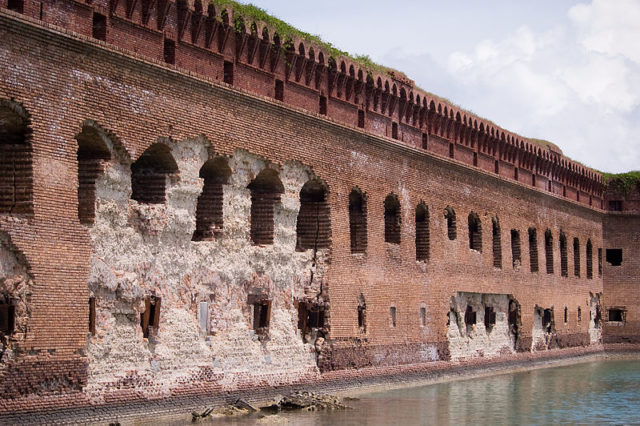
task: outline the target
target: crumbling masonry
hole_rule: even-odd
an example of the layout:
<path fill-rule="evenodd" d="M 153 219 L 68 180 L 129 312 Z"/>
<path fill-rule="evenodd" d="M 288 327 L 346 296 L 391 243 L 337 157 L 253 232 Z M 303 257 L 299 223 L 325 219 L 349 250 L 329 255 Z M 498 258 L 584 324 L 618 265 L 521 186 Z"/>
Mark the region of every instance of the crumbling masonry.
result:
<path fill-rule="evenodd" d="M 319 44 L 278 31 L 232 3 L 174 0 L 0 0 L 0 413 L 251 391 L 285 385 L 321 383 L 328 374 L 334 379 L 384 375 L 410 365 L 423 370 L 493 361 L 555 356 L 632 347 L 640 342 L 640 296 L 634 287 L 640 275 L 640 188 L 605 184 L 601 174 L 566 158 L 556 146 L 541 146 L 419 90 L 401 72 L 370 69 Z"/>

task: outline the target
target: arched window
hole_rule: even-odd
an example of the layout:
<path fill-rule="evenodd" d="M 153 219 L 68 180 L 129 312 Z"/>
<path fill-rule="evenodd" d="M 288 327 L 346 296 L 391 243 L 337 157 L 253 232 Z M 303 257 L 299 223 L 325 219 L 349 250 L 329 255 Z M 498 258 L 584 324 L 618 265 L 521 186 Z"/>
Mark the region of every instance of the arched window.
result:
<path fill-rule="evenodd" d="M 481 252 L 482 250 L 482 229 L 481 222 L 478 216 L 475 212 L 471 212 L 468 217 L 469 239 L 469 248 Z"/>
<path fill-rule="evenodd" d="M 110 160 L 111 156 L 110 150 L 104 140 L 105 136 L 98 128 L 91 126 L 83 126 L 82 132 L 76 136 L 78 144 L 77 156 L 78 166 L 78 218 L 81 223 L 87 225 L 93 225 L 95 217 L 96 189 L 95 183 L 98 177 L 103 172 L 104 162 Z"/>
<path fill-rule="evenodd" d="M 554 274 L 553 246 L 553 237 L 551 231 L 547 229 L 545 232 L 545 248 L 546 268 L 547 274 Z"/>
<path fill-rule="evenodd" d="M 300 192 L 300 208 L 297 220 L 297 242 L 296 251 L 303 251 L 309 249 L 318 249 L 330 247 L 330 215 L 329 206 L 327 200 L 327 192 L 326 185 L 322 182 L 318 180 L 309 180 L 302 188 Z"/>
<path fill-rule="evenodd" d="M 178 171 L 178 167 L 171 154 L 169 147 L 160 143 L 153 143 L 131 166 L 132 199 L 145 204 L 160 204 L 165 202 L 166 198 L 166 188 L 167 176 Z"/>
<path fill-rule="evenodd" d="M 30 215 L 33 213 L 32 194 L 32 147 L 30 142 L 31 134 L 28 114 L 22 106 L 12 101 L 0 99 L 0 214 Z"/>
<path fill-rule="evenodd" d="M 498 218 L 494 217 L 492 220 L 493 256 L 493 267 L 501 269 L 502 267 L 502 262 L 501 239 L 501 230 Z"/>
<path fill-rule="evenodd" d="M 366 206 L 366 198 L 364 194 L 361 190 L 356 188 L 352 190 L 349 196 L 349 217 L 350 233 L 351 253 L 365 253 L 367 248 L 367 229 Z"/>
<path fill-rule="evenodd" d="M 196 228 L 193 235 L 192 240 L 197 241 L 211 240 L 222 231 L 223 225 L 223 185 L 227 183 L 231 172 L 226 160 L 221 157 L 211 159 L 204 163 L 199 172 L 199 177 L 204 180 L 201 194 L 198 198 L 196 210 Z"/>
<path fill-rule="evenodd" d="M 574 274 L 576 277 L 580 277 L 580 247 L 579 240 L 578 238 L 574 238 L 573 243 L 574 265 Z"/>
<path fill-rule="evenodd" d="M 511 229 L 511 239 L 512 261 L 512 265 L 514 269 L 519 269 L 521 262 L 521 247 L 520 234 L 518 230 Z"/>
<path fill-rule="evenodd" d="M 399 200 L 395 194 L 389 194 L 384 201 L 384 212 L 385 234 L 385 242 L 395 244 L 400 244 L 401 238 L 401 213 Z"/>
<path fill-rule="evenodd" d="M 273 244 L 274 234 L 274 220 L 275 206 L 280 200 L 281 194 L 285 191 L 276 171 L 271 169 L 263 169 L 247 187 L 251 192 L 251 224 L 250 233 L 251 239 L 254 244 L 263 245 Z"/>
<path fill-rule="evenodd" d="M 561 266 L 561 276 L 568 277 L 568 271 L 567 248 L 567 243 L 566 236 L 562 231 L 560 234 L 560 244 Z"/>
<path fill-rule="evenodd" d="M 587 279 L 592 279 L 593 277 L 592 265 L 593 263 L 593 251 L 592 244 L 590 239 L 588 239 L 586 247 L 586 259 L 587 275 Z"/>
<path fill-rule="evenodd" d="M 447 223 L 447 233 L 449 240 L 455 240 L 457 236 L 456 219 L 456 214 L 453 208 L 448 205 L 445 209 L 445 216 Z"/>
<path fill-rule="evenodd" d="M 429 210 L 423 201 L 416 207 L 415 216 L 415 234 L 416 260 L 421 261 L 425 261 L 429 259 L 430 255 Z"/>
<path fill-rule="evenodd" d="M 529 244 L 530 266 L 530 271 L 533 273 L 539 271 L 538 253 L 537 230 L 532 227 L 528 229 Z"/>

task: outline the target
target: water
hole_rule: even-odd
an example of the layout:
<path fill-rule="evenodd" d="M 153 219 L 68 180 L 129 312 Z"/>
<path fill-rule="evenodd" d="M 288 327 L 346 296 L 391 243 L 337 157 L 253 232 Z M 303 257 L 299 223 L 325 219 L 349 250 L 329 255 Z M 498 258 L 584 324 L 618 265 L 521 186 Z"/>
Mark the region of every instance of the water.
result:
<path fill-rule="evenodd" d="M 213 423 L 235 424 L 242 425 L 248 424 L 345 425 L 417 425 L 440 424 L 550 424 L 559 423 L 582 424 L 605 423 L 640 423 L 640 360 L 628 361 L 599 361 L 560 367 L 497 375 L 490 377 L 465 380 L 361 395 L 359 400 L 347 402 L 353 409 L 344 411 L 324 412 L 298 412 L 280 413 L 276 417 L 223 419 Z"/>

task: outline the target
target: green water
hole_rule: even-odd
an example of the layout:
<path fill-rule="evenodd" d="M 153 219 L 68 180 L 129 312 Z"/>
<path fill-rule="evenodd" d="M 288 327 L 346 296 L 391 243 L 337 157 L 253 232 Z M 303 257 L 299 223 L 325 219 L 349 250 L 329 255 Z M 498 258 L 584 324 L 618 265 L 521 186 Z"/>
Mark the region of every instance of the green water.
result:
<path fill-rule="evenodd" d="M 362 395 L 359 400 L 347 402 L 353 409 L 345 411 L 308 413 L 304 412 L 281 413 L 274 417 L 234 419 L 226 419 L 212 423 L 237 424 L 356 425 L 364 424 L 379 425 L 472 424 L 579 424 L 612 423 L 621 424 L 640 423 L 640 360 L 628 361 L 599 361 L 560 367 L 497 375 L 490 377 L 457 381 L 432 385 Z"/>

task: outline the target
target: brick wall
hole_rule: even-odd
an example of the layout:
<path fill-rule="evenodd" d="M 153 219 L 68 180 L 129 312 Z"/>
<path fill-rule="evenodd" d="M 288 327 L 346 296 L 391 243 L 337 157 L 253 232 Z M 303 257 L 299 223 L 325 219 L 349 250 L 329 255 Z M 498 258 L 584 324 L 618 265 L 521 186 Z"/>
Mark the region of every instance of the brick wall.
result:
<path fill-rule="evenodd" d="M 46 3 L 44 18 L 75 33 L 60 30 L 0 9 L 0 62 L 5 71 L 0 77 L 0 98 L 20 104 L 29 113 L 33 159 L 33 216 L 1 215 L 0 227 L 27 262 L 33 282 L 28 334 L 24 342 L 16 343 L 16 359 L 4 362 L 3 378 L 28 376 L 28 386 L 6 387 L 2 396 L 80 389 L 87 383 L 88 286 L 89 264 L 94 249 L 89 228 L 78 222 L 78 173 L 76 136 L 87 119 L 99 123 L 126 152 L 123 157 L 135 161 L 151 144 L 164 137 L 178 148 L 203 135 L 210 152 L 234 159 L 243 150 L 277 166 L 298 163 L 327 184 L 331 242 L 323 284 L 328 304 L 326 342 L 319 367 L 324 370 L 371 365 L 393 365 L 448 359 L 448 322 L 452 299 L 458 292 L 509 295 L 518 301 L 521 311 L 520 350 L 532 350 L 535 307 L 554 308 L 557 347 L 589 345 L 591 299 L 602 292 L 603 280 L 597 273 L 597 248 L 604 247 L 601 209 L 581 196 L 580 202 L 549 192 L 541 168 L 515 176 L 513 152 L 484 143 L 485 151 L 457 144 L 450 159 L 449 144 L 464 141 L 430 130 L 425 151 L 421 132 L 402 122 L 397 140 L 391 139 L 391 124 L 401 118 L 367 111 L 364 130 L 357 128 L 355 95 L 329 96 L 328 117 L 316 115 L 320 94 L 331 94 L 332 74 L 322 76 L 320 87 L 286 83 L 282 103 L 272 99 L 276 76 L 286 76 L 288 64 L 281 57 L 273 72 L 235 65 L 233 88 L 220 83 L 223 58 L 232 58 L 237 46 L 221 41 L 209 49 L 201 36 L 197 47 L 177 42 L 176 65 L 199 75 L 162 64 L 162 37 L 174 38 L 179 27 L 171 14 L 163 32 L 156 31 L 155 12 L 145 28 L 138 24 L 141 15 L 137 7 L 130 18 L 111 15 L 107 38 L 115 47 L 87 38 L 88 14 L 69 11 L 70 6 L 86 11 L 92 7 L 106 14 L 107 5 L 99 1 L 90 6 L 66 2 Z M 358 186 L 366 195 L 367 253 L 351 254 L 348 195 Z M 560 277 L 560 231 L 571 241 L 578 237 L 581 250 L 581 276 Z M 430 248 L 429 261 L 415 261 L 415 209 L 423 201 L 429 212 Z M 400 204 L 400 243 L 385 243 L 384 199 L 394 193 Z M 482 252 L 470 249 L 467 217 L 472 211 L 478 214 L 482 231 Z M 502 269 L 493 267 L 492 218 L 498 218 L 501 229 Z M 545 273 L 544 231 L 552 231 L 554 244 L 554 274 Z M 539 271 L 530 272 L 527 231 L 536 227 Z M 511 256 L 511 230 L 520 231 L 522 263 L 514 268 Z M 457 239 L 449 240 L 444 212 L 448 205 L 456 211 Z M 589 239 L 594 247 L 594 275 L 587 279 L 585 249 Z M 381 93 L 379 102 L 399 114 L 401 100 Z M 358 305 L 366 301 L 366 329 L 358 326 Z M 589 192 L 592 201 L 600 198 L 595 174 Z M 25 14 L 34 18 L 35 2 L 26 1 Z M 390 307 L 395 308 L 395 326 L 390 323 Z M 568 251 L 568 265 L 573 265 L 572 245 Z M 420 308 L 425 308 L 425 324 L 421 325 Z M 496 158 L 500 158 L 497 174 L 493 166 Z M 266 367 L 264 377 L 275 374 Z"/>

